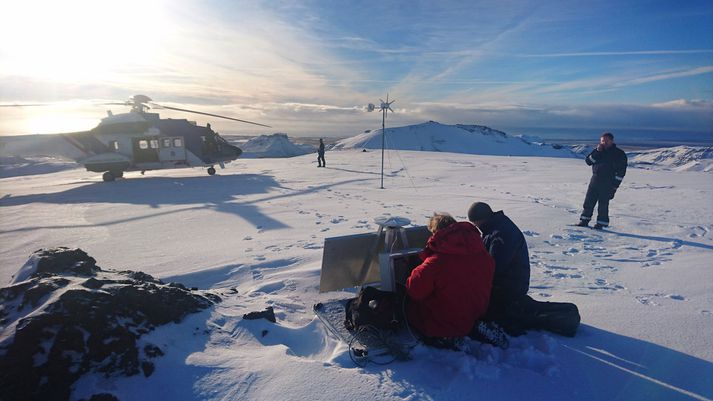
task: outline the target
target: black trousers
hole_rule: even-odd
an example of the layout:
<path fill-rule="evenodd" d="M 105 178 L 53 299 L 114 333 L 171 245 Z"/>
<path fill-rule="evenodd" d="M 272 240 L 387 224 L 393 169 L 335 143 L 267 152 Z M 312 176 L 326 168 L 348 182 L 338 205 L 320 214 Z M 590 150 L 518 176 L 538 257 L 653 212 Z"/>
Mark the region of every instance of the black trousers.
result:
<path fill-rule="evenodd" d="M 326 163 L 324 157 L 324 153 L 318 153 L 318 159 L 317 157 L 318 162 L 318 166 L 326 166 Z"/>
<path fill-rule="evenodd" d="M 579 219 L 588 223 L 592 218 L 594 206 L 598 204 L 597 213 L 598 213 L 596 222 L 604 226 L 609 226 L 609 217 L 608 210 L 611 194 L 613 190 L 612 185 L 606 182 L 601 182 L 596 179 L 594 176 L 590 181 L 583 205 L 583 211 Z"/>

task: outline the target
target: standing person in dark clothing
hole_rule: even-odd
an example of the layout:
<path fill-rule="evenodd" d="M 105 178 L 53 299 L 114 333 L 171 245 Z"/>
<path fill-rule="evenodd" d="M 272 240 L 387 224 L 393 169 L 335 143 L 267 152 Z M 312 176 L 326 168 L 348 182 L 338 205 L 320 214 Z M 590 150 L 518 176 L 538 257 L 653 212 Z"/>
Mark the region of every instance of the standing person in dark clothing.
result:
<path fill-rule="evenodd" d="M 587 227 L 592 217 L 594 207 L 598 202 L 598 215 L 594 229 L 601 229 L 609 225 L 608 207 L 625 175 L 628 161 L 625 152 L 615 146 L 613 134 L 606 132 L 601 137 L 597 148 L 590 153 L 585 160 L 588 165 L 592 166 L 592 175 L 586 195 L 580 220 L 576 226 Z"/>
<path fill-rule="evenodd" d="M 482 322 L 494 322 L 510 335 L 517 336 L 530 329 L 542 329 L 573 337 L 581 319 L 575 304 L 537 301 L 528 296 L 530 276 L 530 268 L 528 247 L 523 233 L 502 211 L 494 212 L 488 204 L 483 202 L 476 202 L 468 209 L 468 219 L 481 231 L 485 248 L 495 261 L 495 268 L 489 308 Z M 483 337 L 490 340 L 487 323 L 484 331 L 482 324 L 475 327 Z"/>
<path fill-rule="evenodd" d="M 324 157 L 325 151 L 325 146 L 321 137 L 320 140 L 320 144 L 318 150 L 318 159 L 317 157 L 318 163 L 318 167 L 326 167 L 326 162 Z"/>

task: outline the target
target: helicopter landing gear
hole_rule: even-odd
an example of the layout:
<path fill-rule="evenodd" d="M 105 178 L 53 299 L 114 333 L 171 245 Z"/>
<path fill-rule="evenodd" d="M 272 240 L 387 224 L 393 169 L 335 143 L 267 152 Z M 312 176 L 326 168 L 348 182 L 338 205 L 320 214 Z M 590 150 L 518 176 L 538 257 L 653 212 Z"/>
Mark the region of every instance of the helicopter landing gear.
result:
<path fill-rule="evenodd" d="M 217 172 L 216 171 L 214 167 L 209 167 L 207 170 L 208 174 L 212 176 L 213 175 Z"/>
<path fill-rule="evenodd" d="M 113 181 L 117 178 L 122 178 L 123 176 L 123 171 L 106 171 L 108 172 L 104 172 L 102 177 L 104 182 L 109 182 Z"/>
<path fill-rule="evenodd" d="M 105 172 L 104 172 L 102 177 L 103 179 L 103 181 L 108 182 L 114 181 L 116 177 L 115 177 L 113 173 L 109 171 Z"/>

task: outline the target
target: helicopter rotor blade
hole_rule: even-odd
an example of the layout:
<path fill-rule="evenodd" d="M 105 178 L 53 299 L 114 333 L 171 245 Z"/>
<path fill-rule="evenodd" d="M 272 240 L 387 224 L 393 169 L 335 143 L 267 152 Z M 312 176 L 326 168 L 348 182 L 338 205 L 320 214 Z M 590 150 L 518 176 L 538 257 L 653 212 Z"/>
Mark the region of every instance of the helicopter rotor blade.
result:
<path fill-rule="evenodd" d="M 45 106 L 50 106 L 53 104 L 0 104 L 0 107 L 26 107 Z"/>
<path fill-rule="evenodd" d="M 123 106 L 131 105 L 127 102 L 108 102 L 106 103 L 96 103 L 96 105 L 125 105 Z"/>
<path fill-rule="evenodd" d="M 179 108 L 175 107 L 165 106 L 151 102 L 151 106 L 152 105 L 159 108 L 172 110 L 185 112 L 216 117 L 245 123 L 250 124 L 271 128 L 270 126 L 254 122 L 234 118 L 215 114 L 196 111 L 187 109 Z"/>

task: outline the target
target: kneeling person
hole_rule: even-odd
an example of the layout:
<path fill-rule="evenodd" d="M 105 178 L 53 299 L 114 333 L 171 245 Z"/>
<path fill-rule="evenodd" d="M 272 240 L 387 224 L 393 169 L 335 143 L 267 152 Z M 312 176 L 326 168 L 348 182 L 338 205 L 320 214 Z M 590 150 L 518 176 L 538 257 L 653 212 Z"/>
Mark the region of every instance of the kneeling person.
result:
<path fill-rule="evenodd" d="M 429 228 L 432 234 L 420 256 L 423 262 L 412 271 L 406 283 L 407 294 L 410 299 L 407 310 L 408 323 L 427 338 L 460 337 L 467 335 L 473 327 L 476 321 L 484 315 L 488 305 L 494 268 L 494 263 L 484 247 L 478 230 L 469 222 L 456 222 L 449 214 L 436 214 L 430 219 Z"/>
<path fill-rule="evenodd" d="M 542 302 L 534 300 L 527 295 L 530 278 L 530 268 L 528 247 L 523 233 L 502 211 L 494 212 L 488 204 L 476 201 L 468 210 L 468 219 L 482 232 L 484 245 L 495 261 L 495 269 L 489 306 L 485 320 L 497 323 L 510 335 L 520 335 L 529 329 L 542 329 L 573 337 L 580 322 L 580 318 L 576 305 L 570 303 Z"/>

